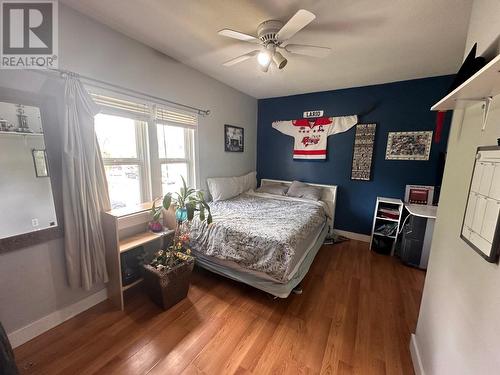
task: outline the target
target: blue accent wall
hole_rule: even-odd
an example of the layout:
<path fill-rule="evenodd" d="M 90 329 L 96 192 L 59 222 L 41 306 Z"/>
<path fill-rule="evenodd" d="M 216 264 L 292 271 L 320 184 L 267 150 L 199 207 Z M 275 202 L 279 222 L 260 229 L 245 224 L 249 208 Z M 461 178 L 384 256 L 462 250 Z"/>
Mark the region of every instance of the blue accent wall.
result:
<path fill-rule="evenodd" d="M 299 180 L 307 182 L 338 185 L 338 191 L 335 224 L 337 229 L 370 235 L 376 196 L 404 198 L 405 185 L 410 184 L 433 185 L 439 184 L 441 180 L 439 165 L 440 153 L 445 152 L 449 129 L 450 116 L 446 116 L 440 144 L 432 143 L 430 161 L 409 161 L 385 160 L 385 155 L 388 132 L 397 131 L 434 130 L 436 113 L 429 110 L 431 106 L 444 96 L 454 76 L 443 76 L 362 87 L 258 100 L 257 166 L 258 178 L 267 178 L 289 180 Z M 363 113 L 371 109 L 371 111 L 360 116 L 359 123 L 377 123 L 371 182 L 350 180 L 353 151 L 355 127 L 344 133 L 333 135 L 328 138 L 327 161 L 293 160 L 292 156 L 294 139 L 272 128 L 272 121 L 299 119 L 305 110 L 325 110 L 325 116 L 338 116 Z"/>

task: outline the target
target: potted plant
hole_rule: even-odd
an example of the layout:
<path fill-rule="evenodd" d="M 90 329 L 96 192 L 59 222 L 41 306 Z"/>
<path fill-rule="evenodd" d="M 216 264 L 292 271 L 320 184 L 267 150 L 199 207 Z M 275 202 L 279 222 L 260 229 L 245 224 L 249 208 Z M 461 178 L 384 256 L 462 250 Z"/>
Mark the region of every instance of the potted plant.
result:
<path fill-rule="evenodd" d="M 159 219 L 160 219 L 161 213 L 162 213 L 161 209 L 157 209 L 156 204 L 156 202 L 153 202 L 153 205 L 151 209 L 152 219 L 149 223 L 148 226 L 149 230 L 156 233 L 163 232 L 164 228 Z"/>
<path fill-rule="evenodd" d="M 187 187 L 185 180 L 181 176 L 183 184 L 178 193 L 164 195 L 162 206 L 158 207 L 153 203 L 153 220 L 159 221 L 162 209 L 168 210 L 171 206 L 175 206 L 176 226 L 173 242 L 167 249 L 156 252 L 152 260 L 143 264 L 144 271 L 144 284 L 151 299 L 163 309 L 168 309 L 186 297 L 189 288 L 190 278 L 194 265 L 194 259 L 191 255 L 188 223 L 193 219 L 197 212 L 201 221 L 206 220 L 209 225 L 212 221 L 212 217 L 209 205 L 205 202 L 203 192 Z"/>

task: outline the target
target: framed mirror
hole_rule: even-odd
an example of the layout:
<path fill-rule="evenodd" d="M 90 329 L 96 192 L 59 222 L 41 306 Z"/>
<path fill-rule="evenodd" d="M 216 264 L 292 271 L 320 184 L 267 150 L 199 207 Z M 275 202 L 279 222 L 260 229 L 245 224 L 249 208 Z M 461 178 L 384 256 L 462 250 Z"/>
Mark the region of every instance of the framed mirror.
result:
<path fill-rule="evenodd" d="M 47 154 L 42 112 L 36 101 L 29 104 L 13 101 L 0 100 L 0 222 L 0 251 L 9 250 L 13 247 L 22 247 L 53 238 L 59 227 L 54 199 L 53 184 L 51 177 L 51 170 Z"/>

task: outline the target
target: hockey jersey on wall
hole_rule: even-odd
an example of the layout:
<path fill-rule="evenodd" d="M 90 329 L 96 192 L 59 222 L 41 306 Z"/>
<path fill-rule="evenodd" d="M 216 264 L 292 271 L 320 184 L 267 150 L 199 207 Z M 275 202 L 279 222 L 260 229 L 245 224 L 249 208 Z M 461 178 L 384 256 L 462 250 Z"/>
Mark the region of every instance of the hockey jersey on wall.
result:
<path fill-rule="evenodd" d="M 356 124 L 358 120 L 355 114 L 350 116 L 334 117 L 324 117 L 313 119 L 300 119 L 288 121 L 276 121 L 272 123 L 272 127 L 284 134 L 294 137 L 294 144 L 293 159 L 326 159 L 327 151 L 327 138 L 331 135 L 347 131 Z"/>

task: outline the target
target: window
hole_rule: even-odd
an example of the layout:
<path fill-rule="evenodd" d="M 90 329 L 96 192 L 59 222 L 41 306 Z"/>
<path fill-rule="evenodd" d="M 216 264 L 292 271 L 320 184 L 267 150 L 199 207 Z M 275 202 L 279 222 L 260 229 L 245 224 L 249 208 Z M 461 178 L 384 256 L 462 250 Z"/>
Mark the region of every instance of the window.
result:
<path fill-rule="evenodd" d="M 175 111 L 165 107 L 159 106 L 155 106 L 155 113 L 156 134 L 158 145 L 158 154 L 161 173 L 162 194 L 178 191 L 182 184 L 181 175 L 189 185 L 194 185 L 194 130 L 197 124 L 197 116 L 179 111 Z"/>
<path fill-rule="evenodd" d="M 181 185 L 181 175 L 191 187 L 196 185 L 195 176 L 195 138 L 198 119 L 196 115 L 151 103 L 138 103 L 120 98 L 91 93 L 92 98 L 101 108 L 103 112 L 95 116 L 95 129 L 105 167 L 112 208 L 118 208 L 136 205 L 169 192 L 177 191 Z"/>
<path fill-rule="evenodd" d="M 144 201 L 144 189 L 145 185 L 143 182 L 145 176 L 144 169 L 144 163 L 142 141 L 142 134 L 146 125 L 144 122 L 124 117 L 105 114 L 99 114 L 95 116 L 95 129 L 102 156 L 107 178 L 112 208 L 118 208 L 136 205 Z"/>
<path fill-rule="evenodd" d="M 169 192 L 176 192 L 182 185 L 181 175 L 187 183 L 191 183 L 192 179 L 192 148 L 193 130 L 175 126 L 157 124 L 157 129 L 158 149 L 161 172 L 162 192 L 163 195 Z"/>

